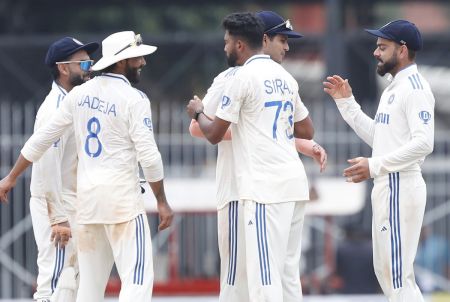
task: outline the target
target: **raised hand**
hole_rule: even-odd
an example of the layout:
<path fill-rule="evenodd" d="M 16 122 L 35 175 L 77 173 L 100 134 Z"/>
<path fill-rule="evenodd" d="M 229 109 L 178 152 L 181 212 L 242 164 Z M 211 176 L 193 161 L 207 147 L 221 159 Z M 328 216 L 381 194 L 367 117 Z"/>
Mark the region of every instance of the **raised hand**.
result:
<path fill-rule="evenodd" d="M 202 100 L 195 95 L 189 102 L 186 108 L 188 114 L 191 119 L 192 119 L 195 117 L 196 113 L 201 112 L 203 111 L 203 107 Z"/>
<path fill-rule="evenodd" d="M 324 87 L 324 91 L 330 95 L 333 99 L 347 98 L 351 96 L 352 94 L 352 89 L 348 82 L 348 79 L 345 79 L 345 80 L 338 75 L 332 75 L 334 76 L 329 76 L 327 77 L 327 81 L 323 82 Z"/>

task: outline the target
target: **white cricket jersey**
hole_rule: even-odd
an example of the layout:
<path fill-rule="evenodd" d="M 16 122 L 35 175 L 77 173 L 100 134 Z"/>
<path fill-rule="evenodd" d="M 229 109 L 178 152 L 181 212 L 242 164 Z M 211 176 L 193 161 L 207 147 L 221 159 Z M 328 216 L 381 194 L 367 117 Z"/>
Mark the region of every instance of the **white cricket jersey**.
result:
<path fill-rule="evenodd" d="M 38 161 L 34 162 L 32 168 L 32 174 L 30 187 L 31 197 L 46 200 L 48 204 L 48 213 L 51 224 L 59 223 L 67 220 L 69 215 L 74 215 L 75 211 L 76 193 L 76 180 L 77 156 L 74 139 L 73 131 L 69 128 L 62 137 L 54 142 L 51 146 Z M 59 107 L 62 103 L 67 91 L 57 83 L 53 82 L 51 90 L 41 105 L 37 113 L 34 127 L 34 131 L 36 131 L 48 122 L 57 111 Z"/>
<path fill-rule="evenodd" d="M 344 119 L 366 143 L 372 147 L 372 158 L 369 158 L 370 177 L 375 177 L 401 171 L 421 171 L 420 166 L 428 154 L 432 152 L 434 141 L 434 110 L 435 100 L 428 83 L 419 73 L 415 63 L 398 72 L 390 84 L 383 92 L 375 118 L 371 119 L 361 111 L 361 107 L 356 102 L 353 96 L 347 99 L 337 99 L 336 103 L 340 112 Z"/>
<path fill-rule="evenodd" d="M 145 94 L 132 87 L 127 79 L 121 75 L 107 73 L 97 77 L 73 89 L 66 97 L 58 112 L 46 126 L 38 130 L 27 142 L 21 152 L 24 157 L 33 162 L 37 160 L 52 143 L 68 128 L 73 125 L 78 155 L 77 196 L 77 223 L 82 224 L 111 224 L 129 221 L 144 212 L 142 196 L 140 192 L 138 172 L 138 160 L 142 167 L 147 181 L 156 182 L 163 178 L 162 160 L 154 139 L 152 126 L 150 104 L 149 100 Z"/>
<path fill-rule="evenodd" d="M 216 170 L 216 196 L 218 209 L 223 208 L 228 203 L 239 199 L 236 183 L 236 179 L 233 172 L 234 164 L 232 145 L 231 141 L 222 140 L 222 141 L 218 143 L 218 152 Z M 234 75 L 239 67 L 233 67 L 221 72 L 214 80 L 203 99 L 204 113 L 210 118 L 214 119 L 218 107 L 222 100 L 223 92 L 225 85 Z"/>
<path fill-rule="evenodd" d="M 268 55 L 255 55 L 248 59 L 244 65 L 238 69 L 234 77 L 226 84 L 216 116 L 232 123 L 232 144 L 234 159 L 234 169 L 240 199 L 252 200 L 261 203 L 276 203 L 294 201 L 309 200 L 308 182 L 304 168 L 296 150 L 293 132 L 293 124 L 304 119 L 308 116 L 308 110 L 301 101 L 298 92 L 298 85 L 294 78 L 279 64 L 271 60 Z"/>

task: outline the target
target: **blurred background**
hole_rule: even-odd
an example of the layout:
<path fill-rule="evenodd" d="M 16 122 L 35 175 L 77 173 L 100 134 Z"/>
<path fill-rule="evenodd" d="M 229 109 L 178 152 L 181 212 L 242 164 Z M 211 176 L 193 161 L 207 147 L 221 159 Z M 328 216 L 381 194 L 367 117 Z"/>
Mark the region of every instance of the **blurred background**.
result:
<path fill-rule="evenodd" d="M 218 295 L 219 262 L 214 187 L 216 148 L 201 140 L 192 138 L 188 131 L 189 121 L 184 107 L 193 94 L 203 96 L 215 76 L 227 67 L 223 50 L 222 18 L 231 12 L 272 10 L 291 20 L 295 30 L 305 34 L 304 38 L 290 40 L 290 50 L 282 65 L 299 81 L 301 97 L 309 109 L 316 130 L 315 139 L 328 151 L 328 168 L 320 175 L 318 166 L 310 159 L 302 157 L 307 170 L 313 199 L 304 227 L 301 274 L 304 295 L 332 297 L 336 294 L 381 294 L 372 269 L 370 181 L 360 185 L 346 184 L 342 174 L 347 159 L 358 156 L 370 156 L 370 150 L 343 121 L 334 103 L 322 90 L 322 82 L 328 74 L 339 74 L 349 79 L 357 100 L 369 116 L 374 116 L 381 93 L 388 81 L 375 73 L 376 62 L 372 55 L 377 39 L 364 32 L 362 28 L 377 28 L 394 19 L 408 19 L 418 26 L 424 38 L 424 50 L 418 53 L 417 62 L 420 72 L 430 83 L 436 99 L 434 152 L 426 160 L 422 168 L 428 191 L 427 206 L 416 263 L 416 277 L 423 291 L 432 297 L 438 293 L 448 302 L 450 290 L 450 150 L 450 54 L 450 1 L 371 1 L 367 0 L 281 1 L 218 0 L 162 1 L 139 0 L 121 1 L 81 0 L 77 1 L 1 0 L 0 9 L 0 176 L 7 175 L 23 144 L 32 133 L 35 113 L 51 87 L 51 75 L 43 62 L 48 46 L 54 41 L 64 36 L 72 36 L 84 42 L 100 41 L 113 32 L 130 29 L 142 35 L 145 43 L 158 46 L 158 51 L 148 57 L 138 88 L 147 93 L 151 100 L 156 139 L 164 160 L 168 197 L 177 212 L 174 224 L 170 230 L 157 233 L 157 218 L 150 204 L 148 215 L 152 231 L 155 266 L 155 295 Z M 35 246 L 29 213 L 29 189 L 31 168 L 10 194 L 10 204 L 0 206 L 0 298 L 30 298 L 34 290 L 37 272 Z M 107 295 L 116 296 L 121 286 L 117 276 L 113 270 L 107 290 Z M 98 51 L 93 59 L 101 57 Z"/>

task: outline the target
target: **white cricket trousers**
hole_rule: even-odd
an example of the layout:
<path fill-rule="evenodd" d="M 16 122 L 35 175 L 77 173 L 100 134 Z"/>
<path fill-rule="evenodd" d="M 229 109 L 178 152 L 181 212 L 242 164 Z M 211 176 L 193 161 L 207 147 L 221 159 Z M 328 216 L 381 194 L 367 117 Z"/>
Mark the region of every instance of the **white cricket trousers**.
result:
<path fill-rule="evenodd" d="M 372 209 L 373 213 L 372 230 L 374 268 L 377 279 L 386 297 L 392 302 L 420 302 L 425 301 L 416 283 L 413 266 L 418 244 L 423 220 L 426 202 L 426 186 L 420 172 L 395 172 L 375 179 L 372 194 Z"/>
<path fill-rule="evenodd" d="M 70 239 L 69 243 L 65 248 L 61 249 L 55 246 L 51 240 L 51 227 L 49 219 L 47 203 L 45 199 L 32 197 L 30 200 L 30 212 L 32 221 L 34 236 L 38 251 L 37 260 L 38 271 L 36 291 L 33 296 L 34 300 L 43 299 L 49 299 L 56 288 L 60 274 L 66 264 L 76 268 L 77 264 L 75 241 L 74 237 Z M 72 228 L 74 227 L 72 220 L 68 220 Z"/>
<path fill-rule="evenodd" d="M 299 270 L 300 260 L 302 231 L 305 213 L 305 202 L 289 202 L 273 204 L 260 204 L 253 201 L 245 200 L 231 202 L 218 211 L 218 240 L 221 263 L 220 280 L 220 291 L 219 302 L 231 301 L 236 302 L 295 302 L 302 301 L 302 295 Z"/>
<path fill-rule="evenodd" d="M 153 270 L 152 247 L 150 231 L 146 214 L 140 214 L 134 219 L 120 224 L 89 224 L 79 225 L 78 232 L 78 252 L 80 275 L 80 283 L 76 302 L 97 302 L 104 301 L 104 294 L 113 264 L 115 263 L 121 280 L 121 289 L 119 297 L 119 302 L 144 302 L 151 301 L 154 276 Z"/>

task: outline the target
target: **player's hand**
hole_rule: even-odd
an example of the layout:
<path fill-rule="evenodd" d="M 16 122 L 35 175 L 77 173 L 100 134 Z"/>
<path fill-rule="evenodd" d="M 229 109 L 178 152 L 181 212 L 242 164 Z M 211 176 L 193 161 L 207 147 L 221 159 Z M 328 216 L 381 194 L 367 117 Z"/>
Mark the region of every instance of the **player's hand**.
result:
<path fill-rule="evenodd" d="M 327 161 L 327 154 L 325 149 L 318 144 L 316 143 L 312 148 L 313 154 L 312 152 L 312 156 L 317 163 L 319 164 L 320 168 L 320 172 L 322 172 L 326 169 Z"/>
<path fill-rule="evenodd" d="M 327 81 L 323 82 L 324 90 L 327 93 L 334 99 L 346 98 L 351 97 L 352 93 L 352 89 L 348 82 L 348 79 L 345 79 L 345 80 L 338 75 L 332 75 L 334 76 L 329 76 L 327 77 Z"/>
<path fill-rule="evenodd" d="M 51 241 L 54 242 L 55 246 L 58 247 L 58 244 L 60 249 L 64 248 L 68 243 L 71 237 L 72 237 L 71 230 L 70 226 L 68 222 L 64 222 L 56 224 L 55 224 L 51 226 L 52 231 L 51 234 Z"/>
<path fill-rule="evenodd" d="M 16 184 L 16 180 L 12 178 L 12 177 L 8 175 L 0 181 L 0 202 L 7 202 L 8 200 L 7 194 L 15 185 Z"/>
<path fill-rule="evenodd" d="M 157 205 L 158 210 L 159 214 L 159 218 L 160 222 L 158 228 L 159 231 L 163 230 L 167 228 L 172 224 L 173 216 L 174 215 L 172 210 L 170 206 L 167 202 L 158 202 Z"/>
<path fill-rule="evenodd" d="M 199 112 L 203 111 L 203 107 L 202 100 L 195 95 L 189 102 L 186 108 L 189 116 L 192 120 L 194 118 L 197 112 Z"/>
<path fill-rule="evenodd" d="M 370 178 L 370 173 L 368 159 L 364 157 L 356 157 L 358 158 L 349 159 L 348 162 L 349 162 L 351 166 L 350 167 L 345 169 L 343 175 L 347 178 L 346 181 L 349 182 L 357 183 L 361 182 Z"/>

